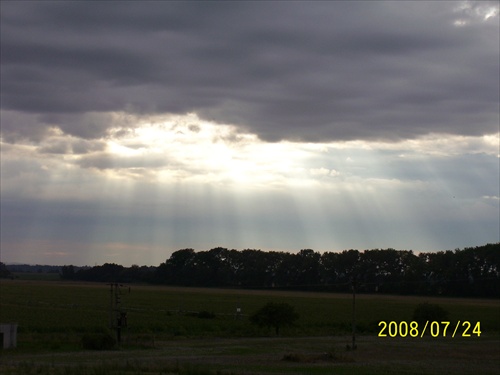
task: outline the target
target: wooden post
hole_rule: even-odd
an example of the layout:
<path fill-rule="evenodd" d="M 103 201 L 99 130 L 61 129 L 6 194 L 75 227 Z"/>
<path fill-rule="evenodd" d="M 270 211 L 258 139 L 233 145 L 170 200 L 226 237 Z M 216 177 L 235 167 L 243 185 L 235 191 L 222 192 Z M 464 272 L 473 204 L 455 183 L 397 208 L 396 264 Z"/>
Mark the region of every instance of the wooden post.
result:
<path fill-rule="evenodd" d="M 127 317 L 126 313 L 122 311 L 120 305 L 121 303 L 120 288 L 124 285 L 116 283 L 110 283 L 110 310 L 109 314 L 110 324 L 110 329 L 114 329 L 116 332 L 116 337 L 118 344 L 121 342 L 121 331 L 122 327 L 127 328 Z M 130 294 L 130 287 L 127 288 Z"/>
<path fill-rule="evenodd" d="M 109 320 L 109 328 L 112 329 L 113 329 L 113 313 L 114 309 L 113 300 L 113 283 L 110 283 L 110 301 Z"/>
<path fill-rule="evenodd" d="M 356 343 L 356 315 L 355 298 L 356 288 L 354 278 L 352 281 L 352 290 L 353 294 L 352 305 L 352 350 L 354 350 L 357 348 Z"/>

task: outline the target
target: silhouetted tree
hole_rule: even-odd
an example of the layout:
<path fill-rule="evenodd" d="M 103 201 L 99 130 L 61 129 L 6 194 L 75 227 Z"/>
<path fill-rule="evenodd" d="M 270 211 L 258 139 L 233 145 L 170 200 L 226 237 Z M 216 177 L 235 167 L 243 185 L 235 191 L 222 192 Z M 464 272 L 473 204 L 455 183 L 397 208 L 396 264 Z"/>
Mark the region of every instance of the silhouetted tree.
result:
<path fill-rule="evenodd" d="M 282 288 L 350 292 L 352 280 L 356 280 L 358 293 L 382 293 L 490 297 L 500 297 L 500 243 L 471 248 L 414 254 L 411 250 L 379 249 L 360 251 L 351 249 L 340 252 L 328 252 L 321 254 L 309 249 L 304 249 L 294 253 L 248 249 L 239 251 L 219 247 L 206 251 L 196 252 L 192 249 L 177 250 L 163 263 L 156 267 L 150 267 L 134 265 L 128 268 L 115 264 L 107 263 L 101 266 L 79 268 L 67 265 L 57 269 L 63 279 L 112 282 L 150 282 L 174 285 L 195 286 L 265 288 L 273 287 Z M 0 265 L 0 272 L 20 272 L 27 267 L 32 270 L 34 266 Z"/>
<path fill-rule="evenodd" d="M 4 263 L 0 262 L 0 278 L 8 278 L 12 276 L 10 271 L 9 271 Z"/>
<path fill-rule="evenodd" d="M 281 327 L 289 326 L 293 325 L 300 316 L 294 311 L 294 307 L 286 303 L 280 303 L 270 302 L 249 317 L 252 323 L 262 327 L 274 328 L 277 336 L 279 335 Z"/>
<path fill-rule="evenodd" d="M 63 280 L 74 280 L 75 278 L 75 269 L 73 265 L 66 265 L 61 268 L 61 273 L 60 275 Z"/>

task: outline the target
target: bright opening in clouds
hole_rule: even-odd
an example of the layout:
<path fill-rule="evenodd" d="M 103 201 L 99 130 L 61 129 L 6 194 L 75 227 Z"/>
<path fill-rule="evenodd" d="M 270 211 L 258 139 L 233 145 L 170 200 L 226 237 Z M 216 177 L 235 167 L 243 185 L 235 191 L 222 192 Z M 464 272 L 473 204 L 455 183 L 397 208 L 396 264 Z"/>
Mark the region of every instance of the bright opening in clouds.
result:
<path fill-rule="evenodd" d="M 499 15 L 498 1 L 372 2 L 35 2 L 1 2 L 1 261 L 53 264 L 132 263 L 158 265 L 175 250 L 191 247 L 201 251 L 216 247 L 296 251 L 307 247 L 321 252 L 348 249 L 394 248 L 433 251 L 500 242 Z"/>

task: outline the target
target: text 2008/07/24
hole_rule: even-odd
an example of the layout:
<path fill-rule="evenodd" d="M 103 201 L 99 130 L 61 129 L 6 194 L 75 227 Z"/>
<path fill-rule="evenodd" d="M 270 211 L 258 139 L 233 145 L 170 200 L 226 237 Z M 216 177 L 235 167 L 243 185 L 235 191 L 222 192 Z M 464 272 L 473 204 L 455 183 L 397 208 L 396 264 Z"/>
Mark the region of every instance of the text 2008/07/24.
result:
<path fill-rule="evenodd" d="M 449 337 L 453 338 L 458 337 L 470 337 L 475 336 L 480 337 L 481 333 L 480 322 L 460 321 L 452 325 L 450 321 L 426 321 L 425 324 L 420 324 L 415 321 L 408 322 L 404 321 L 399 322 L 393 321 L 381 321 L 377 324 L 380 328 L 378 335 L 378 337 L 402 337 L 423 338 L 426 333 L 433 337 Z"/>

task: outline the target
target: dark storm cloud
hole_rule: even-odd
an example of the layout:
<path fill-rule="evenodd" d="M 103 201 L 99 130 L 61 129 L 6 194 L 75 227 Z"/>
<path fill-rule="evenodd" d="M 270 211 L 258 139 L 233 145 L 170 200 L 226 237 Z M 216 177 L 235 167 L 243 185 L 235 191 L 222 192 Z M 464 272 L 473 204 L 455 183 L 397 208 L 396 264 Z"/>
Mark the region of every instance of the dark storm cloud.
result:
<path fill-rule="evenodd" d="M 5 140 L 30 135 L 36 139 L 49 125 L 57 125 L 67 133 L 86 138 L 102 137 L 113 122 L 88 121 L 89 113 L 120 111 L 145 114 L 196 112 L 205 119 L 236 124 L 268 141 L 284 139 L 315 141 L 355 139 L 388 139 L 411 138 L 432 132 L 475 135 L 499 132 L 499 36 L 498 13 L 484 21 L 484 10 L 498 2 L 481 2 L 457 12 L 460 2 L 92 2 L 1 2 L 2 83 L 2 111 L 9 110 L 11 116 L 32 114 L 39 122 L 17 128 L 14 118 L 1 124 Z M 463 21 L 463 27 L 454 26 L 457 20 Z"/>

